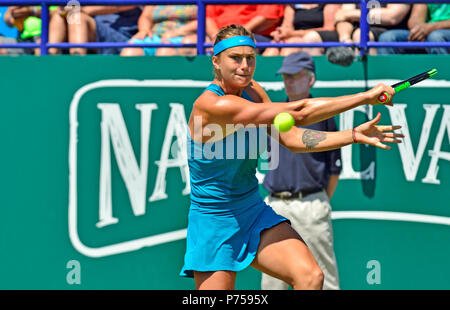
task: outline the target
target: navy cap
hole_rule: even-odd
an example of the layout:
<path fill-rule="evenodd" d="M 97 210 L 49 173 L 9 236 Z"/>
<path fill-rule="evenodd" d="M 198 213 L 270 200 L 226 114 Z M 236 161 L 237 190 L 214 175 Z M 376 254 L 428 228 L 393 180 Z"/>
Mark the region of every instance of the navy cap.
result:
<path fill-rule="evenodd" d="M 281 67 L 277 72 L 277 74 L 295 74 L 299 72 L 305 68 L 315 73 L 315 65 L 313 60 L 311 56 L 304 52 L 297 52 L 289 55 L 284 58 L 283 63 Z"/>

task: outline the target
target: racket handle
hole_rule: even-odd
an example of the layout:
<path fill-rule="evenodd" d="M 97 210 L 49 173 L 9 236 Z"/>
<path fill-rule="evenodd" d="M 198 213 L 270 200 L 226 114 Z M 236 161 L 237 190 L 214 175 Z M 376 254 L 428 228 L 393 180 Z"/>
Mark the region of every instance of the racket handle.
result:
<path fill-rule="evenodd" d="M 377 99 L 377 101 L 379 104 L 383 104 L 389 101 L 390 96 L 389 95 L 387 92 L 383 92 Z"/>

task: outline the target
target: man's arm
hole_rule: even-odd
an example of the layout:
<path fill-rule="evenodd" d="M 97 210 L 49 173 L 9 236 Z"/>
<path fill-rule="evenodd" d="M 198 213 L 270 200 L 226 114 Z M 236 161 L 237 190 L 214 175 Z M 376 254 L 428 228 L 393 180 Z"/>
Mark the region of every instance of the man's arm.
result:
<path fill-rule="evenodd" d="M 248 30 L 252 32 L 254 32 L 254 30 L 265 24 L 266 21 L 269 21 L 263 16 L 258 15 L 253 18 L 244 25 L 244 27 Z"/>
<path fill-rule="evenodd" d="M 408 40 L 413 41 L 424 41 L 431 32 L 442 29 L 446 29 L 450 28 L 450 20 L 440 21 L 432 23 L 427 23 L 426 20 L 428 12 L 428 8 L 426 4 L 414 4 L 410 17 L 408 21 L 408 26 L 410 29 L 410 34 Z"/>
<path fill-rule="evenodd" d="M 339 175 L 329 175 L 328 185 L 326 191 L 329 198 L 330 201 L 334 193 L 338 183 L 339 177 Z"/>
<path fill-rule="evenodd" d="M 221 6 L 213 5 L 210 5 L 206 6 L 206 17 L 205 21 L 206 33 L 214 44 L 216 37 L 216 36 L 219 30 L 219 28 L 216 22 L 216 21 L 223 12 L 222 8 Z"/>
<path fill-rule="evenodd" d="M 369 17 L 371 21 L 379 21 L 380 25 L 394 26 L 398 24 L 405 18 L 408 13 L 410 8 L 410 4 L 389 4 L 384 8 L 376 8 L 370 9 L 369 13 Z"/>
<path fill-rule="evenodd" d="M 5 12 L 3 17 L 4 21 L 9 27 L 13 27 L 14 25 L 14 18 L 12 16 L 12 11 L 14 10 L 15 6 L 9 6 Z"/>
<path fill-rule="evenodd" d="M 334 18 L 337 12 L 338 11 L 342 8 L 342 4 L 326 4 L 324 8 L 324 23 L 322 28 L 316 29 L 311 29 L 316 31 L 321 30 L 325 30 L 334 31 L 335 29 L 335 22 Z"/>
<path fill-rule="evenodd" d="M 359 9 L 357 9 L 355 4 L 343 4 L 340 9 L 336 12 L 335 17 L 335 23 L 343 22 L 347 21 L 348 22 L 352 22 L 352 21 L 356 22 L 360 20 L 361 12 Z"/>
<path fill-rule="evenodd" d="M 428 11 L 427 6 L 426 4 L 414 4 L 412 9 L 411 14 L 408 20 L 408 28 L 411 29 L 418 25 L 426 23 L 427 11 Z"/>
<path fill-rule="evenodd" d="M 145 6 L 138 20 L 138 32 L 132 37 L 134 38 L 142 40 L 146 38 L 148 36 L 152 36 L 151 29 L 152 29 L 153 21 L 153 14 L 154 6 L 152 5 L 149 5 Z"/>
<path fill-rule="evenodd" d="M 265 31 L 267 29 L 271 28 L 276 25 L 279 21 L 279 19 L 270 19 L 260 15 L 258 15 L 253 18 L 244 25 L 245 28 L 250 31 L 256 33 Z"/>
<path fill-rule="evenodd" d="M 205 23 L 206 25 L 206 33 L 211 39 L 213 43 L 214 43 L 217 34 L 219 30 L 214 19 L 210 18 L 211 17 L 206 17 Z"/>
<path fill-rule="evenodd" d="M 334 20 L 336 32 L 337 32 L 339 37 L 339 41 L 342 42 L 348 43 L 353 41 L 352 40 L 351 35 L 354 27 L 353 24 L 346 20 L 346 11 L 353 10 L 355 10 L 356 5 L 352 4 L 342 4 L 341 9 L 338 10 L 335 14 L 335 18 Z"/>
<path fill-rule="evenodd" d="M 336 30 L 338 34 L 340 42 L 349 43 L 353 42 L 351 37 L 354 26 L 351 23 L 346 21 L 341 21 L 343 22 L 338 22 L 336 25 Z"/>
<path fill-rule="evenodd" d="M 28 17 L 31 16 L 39 16 L 40 14 L 40 9 L 38 13 L 37 9 L 32 6 L 9 6 L 5 12 L 3 18 L 5 23 L 10 27 L 14 27 L 15 25 L 16 20 L 23 20 Z"/>
<path fill-rule="evenodd" d="M 302 29 L 296 30 L 292 27 L 290 28 L 284 28 L 280 27 L 279 34 L 280 39 L 286 39 L 292 37 L 300 37 L 304 36 L 307 32 L 312 31 L 335 31 L 335 22 L 334 17 L 336 13 L 341 7 L 341 5 L 333 4 L 327 4 L 324 9 L 324 24 L 320 27 L 313 28 L 307 29 Z"/>
<path fill-rule="evenodd" d="M 294 21 L 295 11 L 293 7 L 289 5 L 286 5 L 285 7 L 283 19 L 282 23 L 280 26 L 280 28 L 294 29 Z"/>
<path fill-rule="evenodd" d="M 254 18 L 253 18 L 244 25 L 243 26 L 248 30 L 255 33 L 261 33 L 278 25 L 283 15 L 284 11 L 284 6 L 278 5 L 256 5 L 256 13 Z"/>
<path fill-rule="evenodd" d="M 182 37 L 195 32 L 197 28 L 198 23 L 197 20 L 192 20 L 181 26 L 177 28 L 170 30 L 169 30 L 162 34 L 161 39 L 165 39 L 182 36 Z"/>
<path fill-rule="evenodd" d="M 434 31 L 442 29 L 449 29 L 450 27 L 450 20 L 442 20 L 444 21 L 440 21 L 426 24 L 428 34 Z"/>

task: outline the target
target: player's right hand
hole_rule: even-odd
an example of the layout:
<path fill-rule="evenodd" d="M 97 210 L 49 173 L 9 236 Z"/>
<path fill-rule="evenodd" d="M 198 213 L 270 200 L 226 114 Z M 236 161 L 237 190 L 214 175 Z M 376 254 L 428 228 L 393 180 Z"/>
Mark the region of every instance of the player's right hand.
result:
<path fill-rule="evenodd" d="M 382 83 L 380 83 L 374 87 L 366 92 L 369 98 L 368 99 L 368 104 L 375 105 L 384 105 L 393 106 L 392 100 L 394 95 L 395 95 L 395 91 L 393 88 Z M 390 99 L 383 103 L 379 103 L 378 99 L 382 94 L 387 93 L 389 98 Z"/>

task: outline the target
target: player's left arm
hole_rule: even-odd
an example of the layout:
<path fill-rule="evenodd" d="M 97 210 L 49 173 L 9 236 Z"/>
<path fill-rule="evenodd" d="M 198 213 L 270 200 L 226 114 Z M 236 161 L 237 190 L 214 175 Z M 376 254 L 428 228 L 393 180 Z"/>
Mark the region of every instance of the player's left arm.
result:
<path fill-rule="evenodd" d="M 319 152 L 333 150 L 354 143 L 351 128 L 350 130 L 335 132 L 320 131 L 295 127 L 287 132 L 279 132 L 273 129 L 272 128 L 271 134 L 278 142 L 294 153 L 313 152 Z"/>
<path fill-rule="evenodd" d="M 401 143 L 401 140 L 395 138 L 403 138 L 404 135 L 395 133 L 390 131 L 396 130 L 401 128 L 401 126 L 379 126 L 376 124 L 380 121 L 381 113 L 378 113 L 375 118 L 354 128 L 354 131 L 351 129 L 343 131 L 337 131 L 330 132 L 294 127 L 290 130 L 286 132 L 279 132 L 274 129 L 270 133 L 272 137 L 287 148 L 293 153 L 310 152 L 317 152 L 333 150 L 355 143 L 359 143 L 371 145 L 388 150 L 393 149 L 384 143 Z"/>

